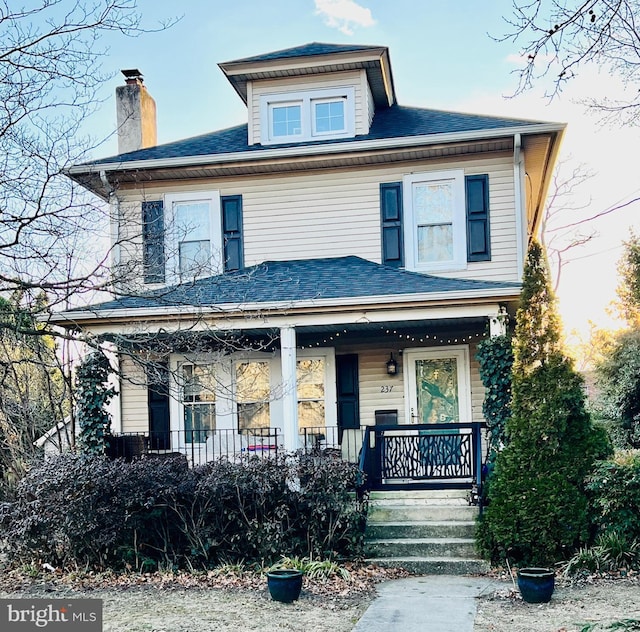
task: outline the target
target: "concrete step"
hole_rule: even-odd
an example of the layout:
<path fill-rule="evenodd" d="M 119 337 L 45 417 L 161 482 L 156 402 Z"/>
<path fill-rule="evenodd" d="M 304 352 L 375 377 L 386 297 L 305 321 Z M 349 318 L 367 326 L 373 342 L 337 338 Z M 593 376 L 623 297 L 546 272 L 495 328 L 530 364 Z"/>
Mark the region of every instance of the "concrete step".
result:
<path fill-rule="evenodd" d="M 433 505 L 442 506 L 446 505 L 459 506 L 468 506 L 469 502 L 468 492 L 457 490 L 428 490 L 424 491 L 371 492 L 369 498 L 369 503 L 373 505 L 404 506 L 414 505 L 429 506 Z"/>
<path fill-rule="evenodd" d="M 436 504 L 446 504 L 449 500 L 456 504 L 461 503 L 468 504 L 469 490 L 458 490 L 442 489 L 440 490 L 408 490 L 386 491 L 371 491 L 369 497 L 370 501 L 390 501 L 396 503 L 400 503 L 407 500 L 415 500 L 427 503 Z"/>
<path fill-rule="evenodd" d="M 400 504 L 392 504 L 379 502 L 369 504 L 367 521 L 371 523 L 425 522 L 449 522 L 453 521 L 472 522 L 478 517 L 478 508 L 473 506 L 465 505 L 458 506 L 444 505 Z"/>
<path fill-rule="evenodd" d="M 449 538 L 474 538 L 476 523 L 472 521 L 452 520 L 454 521 L 398 522 L 368 522 L 365 537 L 371 539 L 424 538 L 434 538 L 438 537 Z"/>
<path fill-rule="evenodd" d="M 419 557 L 376 558 L 368 558 L 365 562 L 388 568 L 404 568 L 409 571 L 418 574 L 427 575 L 436 574 L 459 575 L 477 575 L 487 573 L 490 569 L 489 563 L 483 560 L 475 559 L 462 559 L 427 557 Z"/>
<path fill-rule="evenodd" d="M 464 538 L 407 538 L 367 540 L 365 546 L 365 553 L 368 557 L 383 558 L 425 557 L 466 559 L 472 559 L 477 557 L 474 539 Z"/>

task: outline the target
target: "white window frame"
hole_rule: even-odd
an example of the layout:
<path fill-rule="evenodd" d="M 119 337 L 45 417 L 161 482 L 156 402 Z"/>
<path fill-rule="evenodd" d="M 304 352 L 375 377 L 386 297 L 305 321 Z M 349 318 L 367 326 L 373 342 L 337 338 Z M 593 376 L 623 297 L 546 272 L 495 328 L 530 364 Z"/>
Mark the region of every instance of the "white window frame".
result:
<path fill-rule="evenodd" d="M 266 145 L 327 139 L 349 138 L 355 136 L 355 89 L 351 86 L 343 87 L 261 95 L 260 100 L 261 124 L 261 144 Z M 344 101 L 344 128 L 338 131 L 322 132 L 316 131 L 315 119 L 313 107 L 316 102 Z M 273 108 L 301 104 L 301 133 L 287 136 L 273 136 Z"/>
<path fill-rule="evenodd" d="M 405 218 L 404 225 L 405 253 L 406 269 L 419 272 L 441 272 L 463 270 L 467 268 L 466 220 L 464 170 L 460 169 L 418 173 L 408 175 L 403 178 L 403 194 Z M 454 202 L 454 211 L 452 221 L 453 247 L 453 256 L 451 260 L 435 262 L 418 262 L 418 244 L 416 215 L 413 204 L 413 187 L 416 183 L 451 182 Z"/>
<path fill-rule="evenodd" d="M 167 282 L 171 284 L 191 280 L 194 276 L 181 278 L 179 262 L 179 248 L 181 241 L 175 223 L 175 204 L 189 202 L 200 203 L 204 202 L 209 204 L 209 232 L 202 237 L 210 242 L 211 262 L 210 269 L 197 276 L 199 278 L 221 273 L 223 269 L 222 263 L 223 257 L 222 249 L 223 245 L 222 236 L 220 191 L 198 191 L 175 193 L 169 193 L 164 196 L 166 245 L 167 249 Z"/>
<path fill-rule="evenodd" d="M 412 412 L 417 407 L 417 387 L 415 373 L 415 360 L 423 360 L 455 358 L 457 362 L 457 372 L 460 422 L 472 422 L 472 407 L 469 345 L 451 345 L 453 346 L 407 349 L 403 353 L 403 369 L 405 377 L 405 424 L 413 424 Z"/>
<path fill-rule="evenodd" d="M 335 350 L 332 348 L 316 349 L 298 349 L 296 355 L 296 374 L 297 372 L 297 362 L 303 360 L 323 359 L 324 363 L 324 400 L 325 420 L 324 427 L 330 427 L 337 426 L 337 392 L 336 381 Z M 296 402 L 300 401 L 296 387 Z M 298 431 L 301 435 L 301 429 L 298 425 Z"/>

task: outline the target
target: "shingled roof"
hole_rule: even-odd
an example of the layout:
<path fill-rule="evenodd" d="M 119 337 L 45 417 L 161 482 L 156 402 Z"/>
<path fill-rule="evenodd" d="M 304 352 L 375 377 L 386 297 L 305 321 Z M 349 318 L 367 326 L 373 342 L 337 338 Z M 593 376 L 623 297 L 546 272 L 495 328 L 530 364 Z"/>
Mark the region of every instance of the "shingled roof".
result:
<path fill-rule="evenodd" d="M 297 303 L 307 301 L 334 299 L 338 302 L 342 299 L 375 296 L 395 297 L 453 292 L 481 291 L 489 295 L 494 291 L 513 290 L 513 296 L 519 294 L 520 284 L 514 283 L 444 278 L 392 268 L 353 256 L 346 257 L 285 261 L 268 261 L 244 270 L 205 278 L 136 296 L 129 296 L 81 309 L 99 314 L 104 311 L 190 306 L 200 307 L 268 303 Z"/>
<path fill-rule="evenodd" d="M 357 45 L 324 43 L 318 42 L 310 43 L 290 48 L 231 61 L 225 63 L 249 63 L 301 57 L 305 57 L 341 53 L 366 52 L 380 49 L 380 46 Z"/>
<path fill-rule="evenodd" d="M 301 146 L 343 143 L 358 141 L 376 140 L 423 136 L 461 132 L 471 132 L 538 125 L 544 123 L 536 121 L 479 115 L 403 106 L 396 105 L 376 112 L 369 134 L 351 138 L 299 143 L 279 144 L 280 148 Z M 126 168 L 126 162 L 210 155 L 212 156 L 243 152 L 258 154 L 262 151 L 273 149 L 273 146 L 248 145 L 247 124 L 238 126 L 175 142 L 101 159 L 87 164 L 94 165 L 119 162 Z"/>

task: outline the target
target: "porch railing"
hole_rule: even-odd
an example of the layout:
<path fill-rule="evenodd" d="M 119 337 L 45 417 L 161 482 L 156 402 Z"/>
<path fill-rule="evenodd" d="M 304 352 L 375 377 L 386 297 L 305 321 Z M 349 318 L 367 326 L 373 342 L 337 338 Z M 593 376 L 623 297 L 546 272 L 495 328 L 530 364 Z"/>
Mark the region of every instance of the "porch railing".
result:
<path fill-rule="evenodd" d="M 482 462 L 481 431 L 485 424 L 481 422 L 405 425 L 386 425 L 366 427 L 363 448 L 360 458 L 360 466 L 367 476 L 367 486 L 371 489 L 385 490 L 394 489 L 432 489 L 436 488 L 473 489 L 479 490 L 481 486 Z"/>
<path fill-rule="evenodd" d="M 199 465 L 222 458 L 237 460 L 249 456 L 269 457 L 284 453 L 284 437 L 282 431 L 277 428 L 258 428 L 239 432 L 237 429 L 228 429 L 154 432 L 120 433 L 109 437 L 108 455 L 114 458 L 123 458 L 127 460 L 143 456 L 163 456 L 175 454 L 185 456 L 191 465 Z M 357 462 L 362 445 L 364 431 L 359 429 L 342 430 L 336 426 L 321 426 L 301 428 L 298 439 L 300 449 L 307 453 L 312 453 Z"/>

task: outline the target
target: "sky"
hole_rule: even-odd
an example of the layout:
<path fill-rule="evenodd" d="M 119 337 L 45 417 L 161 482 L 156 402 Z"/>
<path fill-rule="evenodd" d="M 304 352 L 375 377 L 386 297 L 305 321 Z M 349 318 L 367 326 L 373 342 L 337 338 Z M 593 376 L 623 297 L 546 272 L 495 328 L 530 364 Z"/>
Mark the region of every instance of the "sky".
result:
<path fill-rule="evenodd" d="M 104 70 L 114 74 L 103 86 L 102 106 L 85 121 L 87 132 L 106 141 L 94 151 L 94 158 L 116 154 L 114 89 L 122 83 L 121 68 L 139 68 L 144 75 L 147 88 L 157 103 L 158 143 L 174 141 L 246 122 L 246 108 L 218 67 L 219 63 L 316 41 L 341 44 L 383 45 L 389 48 L 397 99 L 403 105 L 568 123 L 560 159 L 568 170 L 580 165 L 595 174 L 582 185 L 570 204 L 579 210 L 566 210 L 561 217 L 572 223 L 633 199 L 640 193 L 635 159 L 640 129 L 606 126 L 578 100 L 596 94 L 613 94 L 621 89 L 615 78 L 594 68 L 585 68 L 560 96 L 551 102 L 544 95 L 544 84 L 515 98 L 521 44 L 498 39 L 509 31 L 505 19 L 511 15 L 511 0 L 274 0 L 137 0 L 145 26 L 155 28 L 164 21 L 180 18 L 172 27 L 131 38 L 108 39 L 104 43 L 111 47 L 102 60 Z M 596 234 L 587 244 L 571 251 L 569 262 L 563 267 L 558 292 L 560 310 L 567 335 L 574 331 L 586 337 L 589 320 L 601 327 L 621 326 L 606 312 L 617 286 L 616 266 L 631 228 L 638 226 L 639 202 L 590 222 L 586 229 Z"/>

